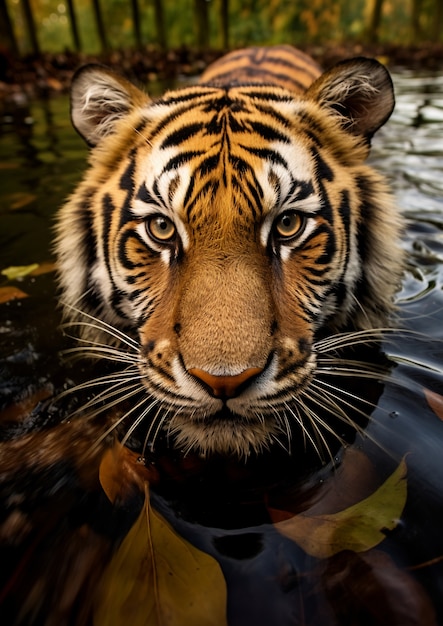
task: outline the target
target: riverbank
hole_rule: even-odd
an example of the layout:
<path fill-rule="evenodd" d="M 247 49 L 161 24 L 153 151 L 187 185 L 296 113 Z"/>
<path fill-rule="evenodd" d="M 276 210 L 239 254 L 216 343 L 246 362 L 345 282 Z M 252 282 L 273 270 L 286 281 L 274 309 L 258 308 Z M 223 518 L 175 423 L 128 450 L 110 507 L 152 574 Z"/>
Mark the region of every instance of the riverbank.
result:
<path fill-rule="evenodd" d="M 127 76 L 143 84 L 153 81 L 174 81 L 181 77 L 188 77 L 197 75 L 211 62 L 223 54 L 219 49 L 202 52 L 187 48 L 176 49 L 165 52 L 153 47 L 149 47 L 143 50 L 121 50 L 95 56 L 70 53 L 47 54 L 18 58 L 13 58 L 0 51 L 0 99 L 18 100 L 48 95 L 54 92 L 63 92 L 68 89 L 75 69 L 86 63 L 102 63 L 123 73 Z M 415 46 L 347 44 L 322 45 L 303 46 L 302 48 L 323 66 L 327 67 L 342 59 L 357 56 L 366 56 L 378 58 L 390 68 L 427 69 L 433 71 L 443 71 L 443 44 L 422 44 Z"/>

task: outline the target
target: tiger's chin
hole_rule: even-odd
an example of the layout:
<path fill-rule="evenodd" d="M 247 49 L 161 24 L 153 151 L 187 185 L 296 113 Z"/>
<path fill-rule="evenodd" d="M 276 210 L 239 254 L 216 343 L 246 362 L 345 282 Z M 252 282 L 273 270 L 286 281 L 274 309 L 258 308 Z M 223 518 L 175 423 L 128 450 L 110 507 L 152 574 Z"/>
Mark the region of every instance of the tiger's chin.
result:
<path fill-rule="evenodd" d="M 281 433 L 275 419 L 254 416 L 249 418 L 233 413 L 226 407 L 212 415 L 197 419 L 177 415 L 172 422 L 168 430 L 174 441 L 174 447 L 182 449 L 186 453 L 193 452 L 205 457 L 215 455 L 221 455 L 234 456 L 238 458 L 247 458 L 253 454 L 258 454 L 269 449 Z"/>

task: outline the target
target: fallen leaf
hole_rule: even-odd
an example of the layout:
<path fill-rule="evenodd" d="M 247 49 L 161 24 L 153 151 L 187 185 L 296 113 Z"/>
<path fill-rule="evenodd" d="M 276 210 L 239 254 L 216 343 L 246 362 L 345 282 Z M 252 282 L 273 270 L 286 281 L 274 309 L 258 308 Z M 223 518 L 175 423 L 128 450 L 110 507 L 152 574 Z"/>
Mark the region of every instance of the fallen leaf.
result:
<path fill-rule="evenodd" d="M 5 287 L 0 287 L 0 303 L 8 302 L 15 299 L 19 299 L 28 297 L 28 294 L 27 294 L 18 288 L 13 286 L 7 286 Z"/>
<path fill-rule="evenodd" d="M 99 479 L 102 487 L 109 500 L 114 504 L 117 500 L 121 503 L 129 499 L 135 489 L 142 492 L 144 491 L 144 486 L 146 482 L 152 483 L 156 481 L 157 477 L 157 471 L 153 468 L 147 468 L 140 459 L 140 455 L 123 446 L 119 441 L 116 441 L 113 447 L 107 450 L 103 456 L 99 469 Z"/>
<path fill-rule="evenodd" d="M 345 450 L 339 467 L 334 470 L 332 476 L 318 485 L 309 497 L 308 504 L 293 497 L 292 491 L 288 493 L 284 499 L 268 501 L 267 508 L 271 519 L 274 524 L 293 517 L 301 511 L 305 513 L 308 508 L 310 517 L 337 512 L 357 503 L 374 492 L 378 485 L 377 475 L 373 464 L 365 453 L 353 447 L 349 447 Z"/>
<path fill-rule="evenodd" d="M 52 262 L 45 262 L 38 264 L 36 268 L 29 273 L 33 276 L 41 275 L 55 271 L 56 267 L 56 264 Z"/>
<path fill-rule="evenodd" d="M 428 404 L 432 410 L 439 419 L 443 420 L 443 396 L 439 394 L 428 389 L 424 388 L 424 393 Z"/>
<path fill-rule="evenodd" d="M 53 393 L 53 387 L 50 383 L 41 387 L 31 394 L 26 397 L 22 400 L 8 406 L 0 412 L 0 423 L 22 421 L 33 411 L 40 402 L 49 398 Z"/>
<path fill-rule="evenodd" d="M 391 530 L 396 527 L 405 505 L 407 496 L 406 463 L 404 458 L 390 477 L 370 496 L 355 504 L 341 511 L 329 514 L 309 515 L 305 513 L 294 516 L 290 519 L 279 522 L 276 527 L 280 532 L 294 541 L 307 553 L 317 558 L 326 558 L 345 550 L 350 550 L 354 552 L 362 552 L 374 547 L 384 540 L 386 530 Z"/>
<path fill-rule="evenodd" d="M 10 200 L 11 200 L 9 208 L 12 210 L 20 209 L 30 204 L 35 201 L 37 196 L 34 194 L 23 192 L 17 192 L 10 195 Z"/>
<path fill-rule="evenodd" d="M 177 534 L 161 515 L 150 507 L 148 489 L 146 484 L 146 499 L 142 512 L 104 572 L 94 608 L 93 626 L 187 626 L 227 626 L 226 609 L 227 597 L 226 584 L 219 565 L 212 557 L 199 550 Z"/>
<path fill-rule="evenodd" d="M 325 562 L 325 568 L 322 574 L 322 581 L 337 624 L 388 624 L 392 626 L 437 626 L 435 611 L 425 588 L 409 574 L 397 566 L 390 556 L 378 550 L 373 550 L 360 554 L 344 552 L 333 557 Z"/>
<path fill-rule="evenodd" d="M 1 271 L 1 274 L 5 276 L 9 280 L 13 280 L 22 278 L 26 276 L 34 271 L 40 266 L 36 263 L 30 265 L 24 266 L 11 266 Z"/>

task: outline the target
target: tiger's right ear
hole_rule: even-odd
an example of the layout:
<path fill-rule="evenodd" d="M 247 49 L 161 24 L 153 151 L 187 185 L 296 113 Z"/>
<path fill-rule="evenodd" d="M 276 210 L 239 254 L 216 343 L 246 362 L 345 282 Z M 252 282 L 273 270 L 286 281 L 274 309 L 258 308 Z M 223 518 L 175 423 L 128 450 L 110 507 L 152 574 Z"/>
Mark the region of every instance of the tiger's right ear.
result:
<path fill-rule="evenodd" d="M 149 97 L 127 80 L 105 67 L 95 64 L 90 64 L 79 69 L 74 75 L 71 87 L 71 118 L 74 127 L 91 147 L 95 146 L 106 136 L 114 133 L 116 123 L 136 107 L 144 107 L 149 101 Z"/>

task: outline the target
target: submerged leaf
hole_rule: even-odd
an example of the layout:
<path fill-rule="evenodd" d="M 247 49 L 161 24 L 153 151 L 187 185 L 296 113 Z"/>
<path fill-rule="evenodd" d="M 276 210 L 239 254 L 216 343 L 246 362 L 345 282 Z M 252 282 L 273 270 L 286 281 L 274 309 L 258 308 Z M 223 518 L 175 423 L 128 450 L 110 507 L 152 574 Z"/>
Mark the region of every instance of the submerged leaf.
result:
<path fill-rule="evenodd" d="M 370 495 L 376 490 L 379 483 L 373 463 L 365 453 L 355 448 L 349 447 L 343 451 L 341 462 L 329 478 L 316 485 L 314 490 L 309 491 L 309 500 L 304 503 L 293 497 L 291 490 L 284 498 L 268 500 L 267 509 L 273 523 L 293 518 L 297 514 L 308 509 L 310 517 L 338 512 L 359 502 Z"/>
<path fill-rule="evenodd" d="M 21 209 L 30 204 L 34 202 L 38 198 L 35 194 L 24 192 L 17 192 L 10 195 L 11 200 L 10 209 L 15 210 Z"/>
<path fill-rule="evenodd" d="M 408 573 L 398 567 L 391 557 L 378 550 L 371 550 L 361 554 L 343 552 L 322 563 L 323 570 L 322 580 L 329 602 L 332 607 L 338 624 L 371 624 L 395 626 L 437 626 L 437 621 L 432 602 L 424 587 Z"/>
<path fill-rule="evenodd" d="M 16 287 L 12 286 L 8 286 L 4 287 L 0 287 L 0 303 L 8 302 L 15 299 L 19 299 L 29 297 L 26 293 Z"/>
<path fill-rule="evenodd" d="M 147 485 L 145 505 L 138 519 L 115 554 L 103 576 L 94 611 L 94 626 L 185 626 L 226 626 L 226 585 L 219 565 L 212 557 L 199 550 L 177 534 L 161 515 L 150 507 Z"/>
<path fill-rule="evenodd" d="M 309 554 L 318 558 L 326 558 L 345 550 L 356 552 L 365 551 L 379 544 L 385 537 L 385 531 L 394 529 L 397 525 L 405 505 L 407 496 L 406 465 L 404 458 L 390 477 L 371 495 L 365 499 L 337 513 L 316 515 L 300 514 L 276 524 L 276 528 L 283 534 L 293 540 Z"/>
<path fill-rule="evenodd" d="M 49 398 L 53 393 L 53 386 L 50 384 L 46 384 L 33 392 L 29 392 L 23 399 L 7 406 L 7 407 L 0 411 L 0 424 L 7 422 L 21 422 L 25 420 L 37 406 L 41 402 Z"/>
<path fill-rule="evenodd" d="M 443 420 L 443 396 L 439 394 L 428 389 L 424 388 L 424 393 L 428 404 L 434 413 L 439 419 Z"/>
<path fill-rule="evenodd" d="M 22 278 L 26 276 L 36 270 L 40 266 L 36 263 L 30 265 L 24 266 L 11 266 L 2 270 L 1 273 L 3 275 L 9 280 L 13 280 Z"/>

